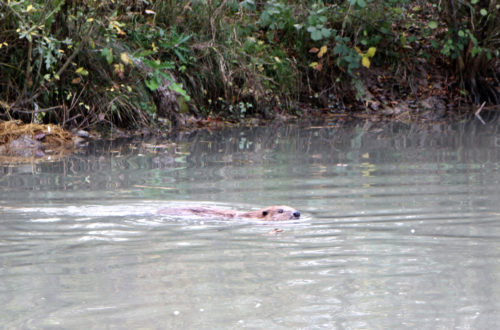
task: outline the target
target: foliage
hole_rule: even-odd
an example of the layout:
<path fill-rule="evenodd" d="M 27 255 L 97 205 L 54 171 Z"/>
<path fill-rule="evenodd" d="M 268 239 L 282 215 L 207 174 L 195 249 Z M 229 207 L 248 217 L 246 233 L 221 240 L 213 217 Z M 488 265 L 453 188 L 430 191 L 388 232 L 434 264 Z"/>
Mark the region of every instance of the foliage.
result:
<path fill-rule="evenodd" d="M 441 53 L 450 58 L 455 65 L 457 73 L 460 77 L 460 86 L 469 92 L 477 103 L 484 101 L 500 104 L 500 92 L 484 78 L 491 69 L 495 68 L 495 64 L 500 56 L 500 4 L 493 0 L 476 0 L 457 2 L 450 0 L 445 0 L 441 6 L 436 8 L 441 18 L 446 24 L 447 28 L 443 39 L 435 43 L 436 48 L 441 48 Z M 430 28 L 438 28 L 437 24 L 433 24 Z"/>
<path fill-rule="evenodd" d="M 332 34 L 332 30 L 326 26 L 328 19 L 327 15 L 328 13 L 328 8 L 316 4 L 312 6 L 312 7 L 307 18 L 307 30 L 310 34 L 310 38 L 314 41 L 318 41 L 330 38 Z"/>
<path fill-rule="evenodd" d="M 369 1 L 365 0 L 323 1 L 319 0 L 297 1 L 274 0 L 259 2 L 253 0 L 193 1 L 184 0 L 150 1 L 93 1 L 35 0 L 13 1 L 0 0 L 0 117 L 59 123 L 69 126 L 86 126 L 104 123 L 131 127 L 151 124 L 158 114 L 153 93 L 164 85 L 179 98 L 179 107 L 187 107 L 192 114 L 225 116 L 239 120 L 249 116 L 271 116 L 277 111 L 293 111 L 300 102 L 319 103 L 322 95 L 332 94 L 344 104 L 363 101 L 366 93 L 362 79 L 364 74 L 384 65 L 400 75 L 399 83 L 402 89 L 411 89 L 414 67 L 431 60 L 446 62 L 461 80 L 461 88 L 469 90 L 476 100 L 484 99 L 495 101 L 496 95 L 492 88 L 481 94 L 478 90 L 484 87 L 487 75 L 493 76 L 499 57 L 499 5 L 493 0 L 444 1 L 437 3 L 402 0 Z"/>

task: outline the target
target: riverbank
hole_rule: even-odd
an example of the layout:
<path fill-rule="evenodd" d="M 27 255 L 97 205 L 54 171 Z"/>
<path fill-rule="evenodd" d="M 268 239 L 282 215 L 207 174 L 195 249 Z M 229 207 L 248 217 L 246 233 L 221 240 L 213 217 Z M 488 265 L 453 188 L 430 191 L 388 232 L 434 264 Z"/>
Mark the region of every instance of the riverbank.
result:
<path fill-rule="evenodd" d="M 175 3 L 159 1 L 140 3 L 129 1 L 116 2 L 48 3 L 41 1 L 9 2 L 0 6 L 0 79 L 0 119 L 47 124 L 57 124 L 68 129 L 115 130 L 169 133 L 180 130 L 245 122 L 262 122 L 293 117 L 306 121 L 329 116 L 368 117 L 374 120 L 435 120 L 474 112 L 479 103 L 491 108 L 500 103 L 499 82 L 500 71 L 498 38 L 492 38 L 500 25 L 500 13 L 494 8 L 483 8 L 481 3 L 460 6 L 450 13 L 449 1 L 442 2 L 442 7 L 405 1 L 383 2 L 348 1 L 331 4 L 321 2 L 271 1 L 260 3 L 248 0 L 238 2 L 225 0 L 204 2 L 179 1 Z"/>

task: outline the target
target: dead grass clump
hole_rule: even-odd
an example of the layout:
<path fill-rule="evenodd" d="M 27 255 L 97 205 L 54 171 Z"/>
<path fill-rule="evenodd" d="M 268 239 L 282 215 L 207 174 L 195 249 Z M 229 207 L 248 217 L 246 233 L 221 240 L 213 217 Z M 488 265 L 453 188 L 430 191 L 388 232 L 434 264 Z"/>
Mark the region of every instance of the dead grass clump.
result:
<path fill-rule="evenodd" d="M 32 123 L 28 124 L 24 124 L 20 121 L 14 120 L 12 121 L 6 121 L 0 122 L 0 145 L 7 144 L 12 141 L 17 139 L 24 135 L 27 135 L 31 137 L 35 140 L 40 140 L 44 145 L 57 146 L 62 146 L 72 141 L 72 135 L 61 127 L 56 125 L 48 124 L 38 124 Z"/>

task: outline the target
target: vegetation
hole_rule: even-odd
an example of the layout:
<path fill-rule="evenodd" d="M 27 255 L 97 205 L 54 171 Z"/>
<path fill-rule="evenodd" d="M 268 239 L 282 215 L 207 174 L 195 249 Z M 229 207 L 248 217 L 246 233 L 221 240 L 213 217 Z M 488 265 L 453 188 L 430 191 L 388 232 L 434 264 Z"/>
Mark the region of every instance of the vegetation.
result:
<path fill-rule="evenodd" d="M 396 102 L 433 95 L 443 97 L 447 102 L 500 103 L 499 89 L 500 5 L 494 0 L 476 0 L 432 2 L 399 0 L 373 1 L 362 0 L 328 1 L 180 0 L 176 1 L 56 0 L 0 0 L 0 118 L 46 123 L 57 123 L 69 127 L 112 125 L 129 128 L 154 125 L 159 117 L 167 118 L 171 125 L 183 126 L 187 115 L 238 120 L 247 117 L 271 118 L 279 114 L 308 115 L 306 109 L 319 109 L 323 112 L 356 111 L 377 102 L 387 107 Z"/>

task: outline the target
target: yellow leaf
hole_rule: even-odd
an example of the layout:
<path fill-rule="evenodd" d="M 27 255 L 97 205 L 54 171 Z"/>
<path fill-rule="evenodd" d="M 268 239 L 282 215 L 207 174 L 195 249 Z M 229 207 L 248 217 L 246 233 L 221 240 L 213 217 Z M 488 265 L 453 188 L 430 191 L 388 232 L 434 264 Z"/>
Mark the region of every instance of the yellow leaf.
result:
<path fill-rule="evenodd" d="M 93 22 L 94 20 L 94 18 L 89 18 L 88 17 L 87 22 Z"/>
<path fill-rule="evenodd" d="M 318 55 L 317 53 L 318 58 L 322 58 L 323 56 L 327 51 L 327 47 L 328 46 L 324 45 L 320 48 Z"/>
<path fill-rule="evenodd" d="M 117 34 L 120 35 L 126 35 L 126 33 L 121 29 L 119 27 L 115 26 L 116 31 L 117 29 Z"/>
<path fill-rule="evenodd" d="M 114 72 L 117 73 L 123 73 L 124 69 L 124 68 L 123 64 L 119 63 L 121 64 L 114 64 Z"/>
<path fill-rule="evenodd" d="M 367 52 L 366 55 L 366 56 L 370 57 L 368 58 L 374 57 L 374 56 L 376 52 L 376 47 L 370 47 Z"/>
<path fill-rule="evenodd" d="M 274 58 L 276 62 L 281 63 L 281 59 L 280 61 L 279 57 L 275 56 Z"/>
<path fill-rule="evenodd" d="M 314 68 L 316 68 L 318 66 L 318 62 L 313 62 L 309 64 L 309 67 Z"/>
<path fill-rule="evenodd" d="M 31 4 L 27 6 L 26 11 L 27 12 L 33 11 L 34 9 L 33 4 L 32 6 Z"/>
<path fill-rule="evenodd" d="M 371 67 L 370 66 L 370 61 L 368 57 L 367 56 L 363 56 L 362 59 L 362 65 L 367 68 Z"/>
<path fill-rule="evenodd" d="M 127 65 L 132 64 L 132 62 L 129 57 L 127 53 L 124 52 L 120 54 L 120 58 L 123 63 Z"/>
<path fill-rule="evenodd" d="M 74 73 L 80 74 L 84 76 L 88 75 L 88 71 L 82 67 L 80 67 L 74 71 L 76 72 Z"/>
<path fill-rule="evenodd" d="M 362 54 L 362 53 L 359 47 L 355 46 L 354 48 L 358 54 Z"/>
<path fill-rule="evenodd" d="M 116 30 L 118 35 L 126 35 L 126 34 L 121 28 L 124 24 L 121 23 L 116 21 L 111 21 L 110 23 L 111 27 L 115 29 Z"/>

